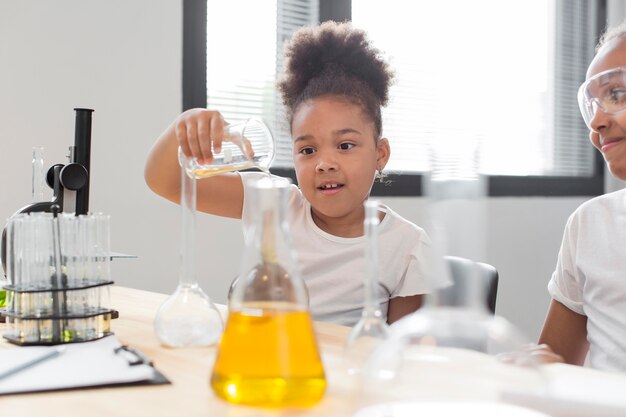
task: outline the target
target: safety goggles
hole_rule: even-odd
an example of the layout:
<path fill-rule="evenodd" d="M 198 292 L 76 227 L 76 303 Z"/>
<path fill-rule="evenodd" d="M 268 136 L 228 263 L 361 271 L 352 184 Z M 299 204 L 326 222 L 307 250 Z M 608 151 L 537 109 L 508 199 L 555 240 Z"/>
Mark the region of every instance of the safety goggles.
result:
<path fill-rule="evenodd" d="M 591 129 L 591 121 L 599 108 L 606 114 L 613 115 L 626 110 L 626 67 L 621 67 L 608 70 L 597 74 L 584 82 L 579 89 L 578 94 L 578 103 L 584 120 L 587 126 Z"/>

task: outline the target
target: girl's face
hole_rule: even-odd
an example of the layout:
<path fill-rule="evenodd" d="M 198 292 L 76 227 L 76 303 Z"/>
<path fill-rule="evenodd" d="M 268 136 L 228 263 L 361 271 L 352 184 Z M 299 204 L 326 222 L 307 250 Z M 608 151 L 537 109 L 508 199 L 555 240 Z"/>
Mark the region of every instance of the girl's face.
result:
<path fill-rule="evenodd" d="M 590 122 L 590 139 L 594 146 L 601 151 L 611 173 L 619 179 L 626 180 L 626 111 L 622 111 L 615 114 L 607 114 L 599 107 Z M 587 74 L 587 79 L 599 73 L 613 68 L 626 67 L 626 38 L 615 38 L 606 44 L 600 49 L 590 65 Z"/>
<path fill-rule="evenodd" d="M 355 228 L 361 231 L 364 214 L 363 203 L 368 197 L 377 169 L 382 170 L 387 162 L 390 152 L 388 140 L 374 138 L 374 123 L 365 116 L 360 107 L 340 97 L 329 95 L 316 98 L 302 103 L 296 110 L 292 118 L 293 159 L 299 186 L 305 197 L 311 204 L 313 218 L 320 227 L 330 233 L 338 235 L 345 235 L 340 231 Z"/>

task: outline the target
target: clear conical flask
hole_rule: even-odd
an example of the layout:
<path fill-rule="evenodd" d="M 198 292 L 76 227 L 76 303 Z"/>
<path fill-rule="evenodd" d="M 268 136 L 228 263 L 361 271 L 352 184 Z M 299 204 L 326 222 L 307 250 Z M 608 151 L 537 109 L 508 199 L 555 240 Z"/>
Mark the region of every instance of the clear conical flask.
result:
<path fill-rule="evenodd" d="M 380 222 L 380 202 L 369 200 L 364 203 L 365 209 L 364 228 L 366 240 L 364 282 L 364 305 L 361 317 L 349 334 L 346 341 L 344 355 L 349 374 L 356 374 L 360 372 L 368 356 L 380 342 L 388 337 L 389 328 L 383 316 L 377 296 L 378 292 L 379 273 L 378 230 Z"/>
<path fill-rule="evenodd" d="M 229 305 L 229 314 L 212 373 L 210 382 L 215 394 L 232 403 L 272 407 L 313 405 L 321 399 L 326 387 L 325 375 L 308 308 L 308 299 L 305 285 L 299 273 L 289 237 L 285 211 L 290 190 L 290 181 L 269 176 L 257 181 L 251 189 L 249 207 L 253 207 L 239 280 L 233 289 Z"/>
<path fill-rule="evenodd" d="M 195 223 L 196 201 L 196 180 L 185 173 L 185 169 L 181 167 L 181 195 L 182 223 L 179 282 L 177 287 L 173 294 L 168 297 L 158 310 L 155 319 L 155 332 L 161 343 L 166 346 L 173 347 L 184 347 L 207 346 L 217 342 L 223 330 L 223 322 L 219 312 L 211 300 L 200 287 L 196 278 L 195 255 Z"/>
<path fill-rule="evenodd" d="M 474 407 L 485 415 L 509 392 L 529 390 L 544 390 L 544 379 L 531 360 L 526 367 L 503 364 L 495 355 L 517 350 L 528 341 L 514 325 L 502 317 L 494 315 L 487 307 L 486 287 L 478 261 L 484 261 L 486 236 L 485 179 L 478 172 L 479 143 L 476 138 L 456 132 L 446 132 L 450 134 L 434 138 L 432 145 L 431 171 L 424 179 L 429 208 L 428 231 L 432 241 L 428 272 L 430 291 L 422 308 L 391 325 L 389 338 L 382 342 L 369 358 L 364 369 L 360 410 L 355 416 L 417 415 L 427 411 L 438 415 L 448 415 L 443 412 L 451 401 Z M 462 274 L 451 274 L 449 256 L 464 259 Z M 439 414 L 428 408 L 425 403 L 433 405 L 439 401 Z"/>

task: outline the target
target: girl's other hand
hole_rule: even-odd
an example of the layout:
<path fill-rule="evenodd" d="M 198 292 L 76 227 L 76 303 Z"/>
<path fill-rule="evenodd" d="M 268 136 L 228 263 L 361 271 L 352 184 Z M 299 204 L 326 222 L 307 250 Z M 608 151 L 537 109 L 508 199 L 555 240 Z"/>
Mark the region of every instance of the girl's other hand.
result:
<path fill-rule="evenodd" d="M 521 347 L 517 350 L 513 352 L 508 352 L 497 355 L 498 359 L 502 362 L 522 366 L 534 366 L 553 363 L 565 363 L 563 357 L 554 352 L 547 344 L 529 344 Z"/>
<path fill-rule="evenodd" d="M 222 143 L 224 136 L 224 127 L 226 124 L 220 112 L 199 108 L 184 111 L 174 122 L 177 141 L 183 153 L 188 157 L 193 157 L 197 159 L 199 163 L 211 163 L 213 156 L 213 151 L 217 153 L 221 152 Z"/>

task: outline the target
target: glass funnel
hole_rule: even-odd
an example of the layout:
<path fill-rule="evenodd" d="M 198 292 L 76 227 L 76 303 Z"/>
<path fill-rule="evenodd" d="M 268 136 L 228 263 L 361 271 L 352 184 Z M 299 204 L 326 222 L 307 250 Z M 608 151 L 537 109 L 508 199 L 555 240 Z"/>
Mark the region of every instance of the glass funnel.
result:
<path fill-rule="evenodd" d="M 365 208 L 364 227 L 366 242 L 365 258 L 366 266 L 364 273 L 364 305 L 361 317 L 349 334 L 346 342 L 344 355 L 349 374 L 356 374 L 360 372 L 367 358 L 377 345 L 388 336 L 388 326 L 383 317 L 377 295 L 378 291 L 379 276 L 378 227 L 380 223 L 380 202 L 369 200 L 364 203 Z"/>
<path fill-rule="evenodd" d="M 431 238 L 432 251 L 428 274 L 430 291 L 422 308 L 398 321 L 390 327 L 390 335 L 370 356 L 363 371 L 361 399 L 358 416 L 387 416 L 418 415 L 423 412 L 434 413 L 428 415 L 454 415 L 441 412 L 452 401 L 473 404 L 481 415 L 494 415 L 487 412 L 501 403 L 508 392 L 546 389 L 544 379 L 529 356 L 526 367 L 504 364 L 496 356 L 500 354 L 518 351 L 529 340 L 508 320 L 493 314 L 487 307 L 486 285 L 478 261 L 483 261 L 485 256 L 486 216 L 485 200 L 487 184 L 478 171 L 479 155 L 479 138 L 456 132 L 434 139 L 431 145 L 431 172 L 425 176 L 425 188 L 429 204 L 427 229 Z M 449 256 L 465 259 L 461 273 L 451 274 Z M 427 407 L 426 401 L 432 406 L 439 401 L 439 413 Z"/>
<path fill-rule="evenodd" d="M 195 253 L 195 224 L 196 202 L 196 180 L 187 175 L 185 168 L 181 167 L 181 194 L 182 223 L 179 282 L 177 287 L 173 294 L 168 297 L 158 310 L 155 319 L 155 332 L 162 345 L 173 347 L 207 346 L 217 342 L 223 330 L 223 322 L 219 312 L 211 300 L 201 288 L 196 280 Z"/>
<path fill-rule="evenodd" d="M 251 222 L 247 230 L 248 235 L 238 282 L 233 288 L 229 306 L 229 314 L 212 373 L 210 383 L 216 395 L 232 403 L 271 407 L 308 406 L 321 400 L 326 387 L 326 380 L 308 307 L 307 291 L 299 272 L 289 236 L 285 212 L 291 187 L 289 180 L 268 176 L 255 182 L 246 198 L 251 198 Z"/>

